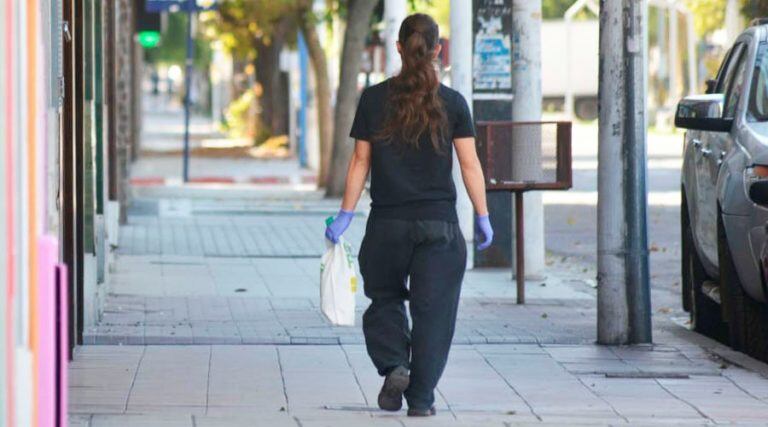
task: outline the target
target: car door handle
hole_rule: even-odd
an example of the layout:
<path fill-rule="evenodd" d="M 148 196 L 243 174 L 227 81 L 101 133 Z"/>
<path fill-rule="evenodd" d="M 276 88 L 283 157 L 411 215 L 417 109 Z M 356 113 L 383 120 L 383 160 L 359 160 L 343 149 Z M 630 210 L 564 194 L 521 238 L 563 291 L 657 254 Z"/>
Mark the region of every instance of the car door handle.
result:
<path fill-rule="evenodd" d="M 724 151 L 720 151 L 717 161 L 718 166 L 719 165 L 722 164 L 727 153 Z"/>
<path fill-rule="evenodd" d="M 701 148 L 700 151 L 703 157 L 708 157 L 712 154 L 712 150 L 707 148 Z"/>

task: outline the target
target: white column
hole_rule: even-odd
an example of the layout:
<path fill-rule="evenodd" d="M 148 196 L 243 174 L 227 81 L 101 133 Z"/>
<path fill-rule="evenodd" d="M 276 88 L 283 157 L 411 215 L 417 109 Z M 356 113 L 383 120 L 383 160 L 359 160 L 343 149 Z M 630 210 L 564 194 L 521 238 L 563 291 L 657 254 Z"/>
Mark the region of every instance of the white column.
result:
<path fill-rule="evenodd" d="M 472 2 L 465 0 L 451 0 L 450 17 L 450 50 L 451 84 L 453 88 L 462 94 L 469 106 L 470 110 L 472 109 L 472 23 Z M 472 250 L 471 246 L 474 239 L 474 210 L 463 183 L 457 158 L 454 153 L 453 174 L 457 192 L 457 209 L 460 227 L 468 245 L 468 259 L 467 268 L 473 268 Z"/>
<path fill-rule="evenodd" d="M 514 97 L 512 103 L 512 116 L 514 121 L 541 121 L 542 104 L 541 71 L 541 0 L 514 0 L 512 17 L 517 39 L 513 47 L 512 82 Z M 541 276 L 545 271 L 544 230 L 544 211 L 540 192 L 529 192 L 524 195 L 525 253 L 525 269 L 527 276 L 533 278 Z M 512 167 L 514 178 L 527 179 L 534 178 L 541 174 L 541 129 L 536 127 L 522 127 L 515 129 L 513 136 L 513 151 L 519 155 L 514 156 Z"/>
<path fill-rule="evenodd" d="M 726 45 L 730 46 L 744 29 L 744 23 L 739 8 L 739 2 L 736 0 L 727 0 L 725 15 L 726 41 Z"/>
<path fill-rule="evenodd" d="M 687 68 L 689 86 L 684 94 L 687 96 L 697 93 L 699 83 L 698 78 L 697 69 L 698 61 L 695 48 L 697 39 L 694 32 L 694 19 L 693 14 L 689 11 L 685 11 L 686 25 L 686 41 L 688 61 L 688 70 Z"/>
<path fill-rule="evenodd" d="M 407 14 L 406 0 L 385 0 L 384 18 L 385 24 L 385 58 L 386 56 L 385 71 L 387 77 L 392 76 L 398 73 L 401 67 L 401 59 L 396 47 L 400 25 L 405 18 Z"/>
<path fill-rule="evenodd" d="M 669 94 L 667 98 L 667 104 L 674 107 L 679 99 L 678 88 L 678 61 L 680 61 L 678 54 L 678 44 L 679 38 L 678 27 L 679 15 L 677 9 L 673 7 L 668 8 L 669 30 L 668 48 L 669 50 L 668 59 L 669 81 Z"/>

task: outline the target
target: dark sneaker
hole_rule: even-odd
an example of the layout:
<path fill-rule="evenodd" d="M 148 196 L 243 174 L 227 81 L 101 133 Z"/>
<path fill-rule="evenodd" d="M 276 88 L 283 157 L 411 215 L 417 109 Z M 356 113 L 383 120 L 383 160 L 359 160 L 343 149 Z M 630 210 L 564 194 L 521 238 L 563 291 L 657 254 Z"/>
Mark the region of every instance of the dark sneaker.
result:
<path fill-rule="evenodd" d="M 384 383 L 378 396 L 378 404 L 381 409 L 389 411 L 399 411 L 402 407 L 403 392 L 408 388 L 409 382 L 409 372 L 404 366 L 398 366 L 389 373 L 385 378 Z"/>
<path fill-rule="evenodd" d="M 434 406 L 430 407 L 432 408 L 426 409 L 409 408 L 407 412 L 407 416 L 412 417 L 427 417 L 436 415 L 436 410 Z"/>

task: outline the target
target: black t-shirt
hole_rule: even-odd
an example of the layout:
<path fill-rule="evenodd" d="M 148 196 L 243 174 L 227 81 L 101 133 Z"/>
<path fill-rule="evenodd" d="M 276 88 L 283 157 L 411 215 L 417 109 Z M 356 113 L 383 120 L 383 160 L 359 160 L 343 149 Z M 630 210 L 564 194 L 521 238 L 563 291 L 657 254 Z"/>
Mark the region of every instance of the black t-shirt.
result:
<path fill-rule="evenodd" d="M 364 90 L 360 99 L 350 134 L 352 138 L 369 141 L 371 145 L 371 217 L 412 220 L 439 220 L 457 222 L 456 205 L 456 191 L 451 173 L 453 161 L 452 141 L 456 138 L 474 137 L 475 133 L 471 114 L 464 98 L 460 93 L 441 84 L 438 93 L 444 104 L 448 121 L 448 131 L 441 143 L 440 153 L 433 148 L 428 132 L 421 136 L 418 149 L 394 141 L 385 142 L 375 140 L 375 136 L 384 122 L 389 106 L 387 94 L 388 80 Z"/>

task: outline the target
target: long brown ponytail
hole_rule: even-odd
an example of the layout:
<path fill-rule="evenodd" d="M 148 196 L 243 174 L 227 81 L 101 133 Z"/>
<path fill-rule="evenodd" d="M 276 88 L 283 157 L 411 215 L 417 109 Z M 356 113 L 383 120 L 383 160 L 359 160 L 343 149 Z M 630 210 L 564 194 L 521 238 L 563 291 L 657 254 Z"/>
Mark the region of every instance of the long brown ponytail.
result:
<path fill-rule="evenodd" d="M 433 59 L 439 39 L 438 24 L 427 14 L 414 14 L 409 16 L 402 22 L 399 32 L 399 42 L 401 46 L 402 69 L 399 74 L 391 79 L 389 84 L 387 116 L 378 136 L 381 140 L 401 142 L 407 146 L 418 148 L 421 137 L 428 132 L 433 148 L 438 152 L 443 151 L 440 142 L 445 133 L 447 118 L 443 103 L 438 94 L 439 82 Z"/>

